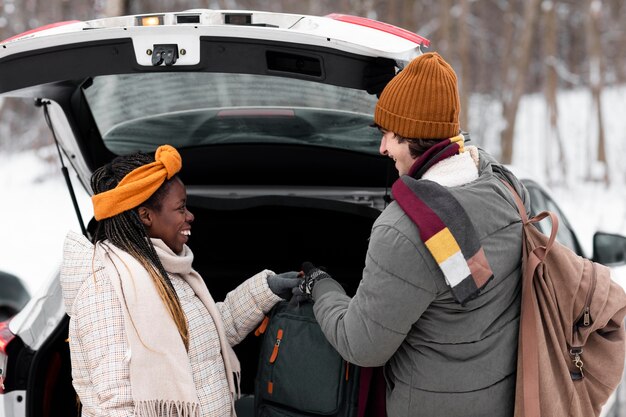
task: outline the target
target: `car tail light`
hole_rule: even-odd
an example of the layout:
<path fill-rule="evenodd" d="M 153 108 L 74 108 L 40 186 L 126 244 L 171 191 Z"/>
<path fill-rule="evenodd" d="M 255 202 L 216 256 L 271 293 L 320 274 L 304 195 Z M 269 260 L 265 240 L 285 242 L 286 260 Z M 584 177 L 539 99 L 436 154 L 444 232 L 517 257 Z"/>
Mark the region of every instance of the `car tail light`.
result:
<path fill-rule="evenodd" d="M 15 335 L 10 331 L 9 326 L 9 320 L 0 323 L 0 354 L 6 354 L 6 348 L 10 341 L 15 338 Z"/>
<path fill-rule="evenodd" d="M 9 321 L 0 322 L 0 394 L 4 393 L 4 383 L 6 368 L 8 360 L 8 356 L 6 352 L 6 349 L 9 344 L 15 337 L 15 336 L 10 330 L 8 325 Z"/>
<path fill-rule="evenodd" d="M 431 42 L 427 39 L 405 29 L 400 28 L 396 26 L 371 19 L 357 16 L 333 13 L 326 16 L 331 19 L 344 22 L 358 25 L 374 29 L 395 35 L 425 47 L 429 47 Z"/>

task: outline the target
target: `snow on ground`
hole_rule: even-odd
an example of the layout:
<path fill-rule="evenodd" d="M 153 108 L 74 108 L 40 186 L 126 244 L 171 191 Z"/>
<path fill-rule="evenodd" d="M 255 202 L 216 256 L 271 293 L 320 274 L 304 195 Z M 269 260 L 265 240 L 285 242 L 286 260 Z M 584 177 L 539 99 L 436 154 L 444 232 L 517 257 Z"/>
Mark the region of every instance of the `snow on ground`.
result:
<path fill-rule="evenodd" d="M 561 92 L 558 97 L 559 114 L 558 125 L 564 148 L 567 171 L 566 177 L 559 176 L 557 165 L 558 151 L 554 142 L 548 143 L 549 131 L 545 101 L 542 95 L 525 95 L 520 104 L 515 133 L 514 166 L 529 174 L 539 183 L 547 187 L 572 225 L 586 254 L 591 257 L 593 234 L 598 230 L 626 235 L 626 172 L 621 158 L 626 152 L 626 93 L 626 87 L 605 90 L 602 99 L 608 156 L 612 183 L 607 187 L 603 183 L 586 180 L 589 172 L 596 173 L 602 169 L 593 162 L 597 153 L 595 136 L 596 126 L 591 116 L 593 110 L 589 91 L 585 90 Z M 503 125 L 500 105 L 480 96 L 472 97 L 470 118 L 473 122 L 469 130 L 476 141 L 489 152 L 499 148 L 499 130 Z M 546 166 L 552 167 L 554 178 L 561 183 L 550 188 Z"/>
<path fill-rule="evenodd" d="M 8 155 L 0 153 L 0 188 L 2 195 L 0 206 L 0 228 L 2 239 L 0 239 L 0 270 L 11 273 L 21 278 L 32 295 L 43 282 L 47 281 L 59 265 L 61 259 L 63 238 L 69 229 L 80 232 L 80 227 L 67 189 L 60 168 L 42 161 L 41 157 L 32 152 Z M 92 218 L 93 212 L 89 198 L 77 179 L 74 185 L 84 219 Z"/>
<path fill-rule="evenodd" d="M 37 154 L 30 152 L 8 155 L 0 152 L 0 188 L 2 195 L 0 202 L 0 269 L 14 274 L 23 279 L 31 294 L 54 273 L 61 259 L 63 239 L 68 230 L 81 231 L 62 176 L 55 149 L 51 147 Z M 586 253 L 590 257 L 593 233 L 598 230 L 626 235 L 626 189 L 623 178 L 615 172 L 613 176 L 614 184 L 608 188 L 598 182 L 583 182 L 588 165 L 585 159 L 595 152 L 588 138 L 592 137 L 589 96 L 587 92 L 568 92 L 560 95 L 560 130 L 565 142 L 569 171 L 567 180 L 569 187 L 556 187 L 550 191 L 572 224 Z M 518 125 L 516 131 L 515 165 L 533 176 L 541 183 L 546 183 L 545 158 L 555 158 L 555 150 L 546 148 L 547 125 L 545 121 L 545 106 L 541 96 L 528 96 L 521 103 Z M 613 167 L 619 167 L 624 176 L 619 160 L 626 150 L 626 119 L 621 115 L 626 114 L 626 89 L 617 89 L 604 94 L 608 148 Z M 497 149 L 500 115 L 498 107 L 475 96 L 471 106 L 473 125 L 469 129 L 475 141 L 487 150 Z M 83 218 L 86 222 L 94 215 L 89 197 L 71 172 Z M 42 155 L 55 158 L 56 164 L 47 164 L 42 161 Z"/>

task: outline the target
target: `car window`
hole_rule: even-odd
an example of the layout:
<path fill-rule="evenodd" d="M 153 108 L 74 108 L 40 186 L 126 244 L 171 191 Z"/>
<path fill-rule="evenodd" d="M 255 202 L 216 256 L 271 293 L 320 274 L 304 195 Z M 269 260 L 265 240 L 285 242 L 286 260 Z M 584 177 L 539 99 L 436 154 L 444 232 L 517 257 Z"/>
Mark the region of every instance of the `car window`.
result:
<path fill-rule="evenodd" d="M 370 127 L 377 98 L 363 91 L 291 78 L 242 74 L 206 73 L 150 73 L 97 76 L 83 90 L 107 149 L 117 154 L 131 153 L 137 150 L 152 151 L 160 144 L 167 143 L 179 148 L 219 144 L 244 143 L 294 144 L 330 147 L 377 154 L 380 138 L 379 131 Z"/>
<path fill-rule="evenodd" d="M 579 254 L 582 254 L 576 238 L 567 221 L 564 215 L 552 198 L 541 189 L 534 184 L 525 182 L 525 185 L 530 194 L 531 200 L 531 214 L 534 216 L 542 212 L 547 210 L 555 213 L 559 220 L 559 227 L 557 233 L 557 241 L 573 250 Z M 550 219 L 547 218 L 538 223 L 538 228 L 545 234 L 549 235 L 552 227 Z"/>

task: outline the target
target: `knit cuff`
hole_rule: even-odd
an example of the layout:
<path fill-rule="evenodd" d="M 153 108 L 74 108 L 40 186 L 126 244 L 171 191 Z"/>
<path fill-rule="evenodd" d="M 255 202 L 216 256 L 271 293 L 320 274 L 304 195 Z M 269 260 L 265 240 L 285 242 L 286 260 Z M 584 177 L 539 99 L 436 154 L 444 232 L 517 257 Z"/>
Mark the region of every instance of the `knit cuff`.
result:
<path fill-rule="evenodd" d="M 378 105 L 375 110 L 374 120 L 376 124 L 387 130 L 406 138 L 417 139 L 439 139 L 443 140 L 458 135 L 460 131 L 460 124 L 457 122 L 443 122 L 413 119 L 396 114 L 382 107 L 382 105 Z"/>

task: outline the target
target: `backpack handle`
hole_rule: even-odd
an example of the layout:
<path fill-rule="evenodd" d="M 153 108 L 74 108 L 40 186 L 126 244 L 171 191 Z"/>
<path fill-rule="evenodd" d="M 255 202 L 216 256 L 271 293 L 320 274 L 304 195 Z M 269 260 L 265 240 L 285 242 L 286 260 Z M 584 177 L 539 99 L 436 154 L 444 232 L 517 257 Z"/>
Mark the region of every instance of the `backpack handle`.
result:
<path fill-rule="evenodd" d="M 539 258 L 542 262 L 545 258 L 545 257 L 552 247 L 556 238 L 558 230 L 559 223 L 558 218 L 553 212 L 547 211 L 543 211 L 529 220 L 528 223 L 537 223 L 549 216 L 551 220 L 552 227 L 549 239 L 545 246 L 541 246 L 534 249 L 533 251 Z"/>

